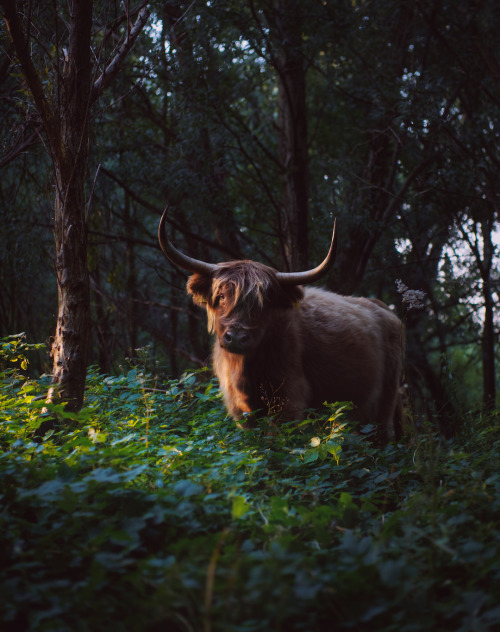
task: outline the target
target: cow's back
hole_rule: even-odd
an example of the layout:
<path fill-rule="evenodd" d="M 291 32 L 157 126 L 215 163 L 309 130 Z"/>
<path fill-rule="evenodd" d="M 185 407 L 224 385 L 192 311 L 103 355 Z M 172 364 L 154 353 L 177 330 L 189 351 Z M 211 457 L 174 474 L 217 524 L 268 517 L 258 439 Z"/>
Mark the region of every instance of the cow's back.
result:
<path fill-rule="evenodd" d="M 358 417 L 363 421 L 387 424 L 392 423 L 395 405 L 394 392 L 398 390 L 402 363 L 402 326 L 398 318 L 381 301 L 354 297 L 346 297 L 318 288 L 306 288 L 304 297 L 299 306 L 303 352 L 303 367 L 311 388 L 310 406 L 316 407 L 326 402 L 352 400 L 357 408 Z"/>

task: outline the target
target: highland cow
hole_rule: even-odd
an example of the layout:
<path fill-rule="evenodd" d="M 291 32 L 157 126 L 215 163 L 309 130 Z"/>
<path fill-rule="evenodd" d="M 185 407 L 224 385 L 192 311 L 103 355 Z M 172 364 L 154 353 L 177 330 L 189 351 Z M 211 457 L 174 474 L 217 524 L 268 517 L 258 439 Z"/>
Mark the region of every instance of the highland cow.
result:
<path fill-rule="evenodd" d="M 302 288 L 304 284 L 311 283 L 324 275 L 334 261 L 336 248 L 335 229 L 328 255 L 320 266 L 305 272 L 280 273 L 265 265 L 251 261 L 236 261 L 214 264 L 193 259 L 177 250 L 165 236 L 166 210 L 159 224 L 159 239 L 163 252 L 172 263 L 193 273 L 188 280 L 187 289 L 195 301 L 206 308 L 209 330 L 214 333 L 213 364 L 229 414 L 237 421 L 247 418 L 248 413 L 260 411 L 282 421 L 302 419 L 305 409 L 320 407 L 324 402 L 353 401 L 354 417 L 364 424 L 377 424 L 380 439 L 385 440 L 399 430 L 402 412 L 400 389 L 402 376 L 403 330 L 401 321 L 380 300 L 339 295 L 319 288 Z"/>

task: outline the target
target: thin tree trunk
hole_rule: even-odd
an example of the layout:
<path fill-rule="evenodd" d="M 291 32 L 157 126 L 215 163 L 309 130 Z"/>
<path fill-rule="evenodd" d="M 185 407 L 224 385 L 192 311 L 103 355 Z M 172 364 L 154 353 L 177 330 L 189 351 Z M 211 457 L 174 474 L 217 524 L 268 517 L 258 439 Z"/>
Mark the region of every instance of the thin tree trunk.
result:
<path fill-rule="evenodd" d="M 51 146 L 55 169 L 55 191 L 54 224 L 56 256 L 55 262 L 59 305 L 55 336 L 52 346 L 53 369 L 52 382 L 57 386 L 58 396 L 67 403 L 67 410 L 78 410 L 82 407 L 87 366 L 87 352 L 90 329 L 90 301 L 89 278 L 87 263 L 87 239 L 85 189 L 87 170 L 89 135 L 89 114 L 91 87 L 90 76 L 90 51 L 93 2 L 88 0 L 69 0 L 70 23 L 69 46 L 66 59 L 62 63 L 62 70 L 59 74 L 61 103 L 58 113 L 60 129 L 60 142 Z M 49 398 L 53 398 L 54 391 L 50 391 Z"/>
<path fill-rule="evenodd" d="M 55 235 L 56 259 L 55 263 L 58 292 L 58 313 L 55 336 L 52 346 L 53 369 L 52 380 L 55 386 L 49 394 L 49 399 L 53 401 L 56 389 L 60 400 L 67 402 L 68 410 L 78 410 L 82 407 L 87 364 L 87 353 L 90 325 L 90 310 L 89 281 L 87 263 L 87 234 L 84 215 L 83 187 L 85 175 L 85 166 L 75 161 L 75 175 L 70 186 L 60 170 L 56 166 Z"/>
<path fill-rule="evenodd" d="M 111 356 L 112 340 L 113 336 L 110 330 L 107 317 L 104 308 L 103 296 L 97 289 L 101 286 L 99 268 L 97 265 L 92 273 L 92 286 L 94 287 L 93 300 L 96 318 L 95 327 L 98 346 L 99 367 L 102 373 L 109 373 L 111 370 Z"/>
<path fill-rule="evenodd" d="M 0 0 L 7 28 L 23 75 L 44 128 L 49 153 L 53 162 L 55 186 L 54 216 L 55 260 L 59 305 L 56 329 L 52 346 L 53 372 L 53 385 L 48 394 L 48 401 L 60 400 L 67 403 L 67 410 L 74 411 L 82 408 L 87 365 L 87 353 L 90 331 L 89 271 L 87 265 L 87 239 L 85 190 L 89 145 L 89 127 L 90 107 L 120 70 L 128 53 L 148 19 L 149 13 L 144 7 L 139 10 L 135 24 L 131 25 L 125 40 L 115 56 L 96 81 L 91 86 L 91 41 L 93 0 L 67 0 L 69 29 L 66 49 L 59 46 L 59 41 L 56 37 L 56 49 L 51 60 L 56 70 L 54 80 L 45 84 L 42 80 L 31 53 L 30 31 L 35 31 L 31 23 L 25 24 L 26 14 L 25 7 L 14 0 Z M 54 8 L 57 13 L 58 6 L 55 1 Z"/>
<path fill-rule="evenodd" d="M 275 10 L 270 20 L 274 37 L 278 43 L 273 58 L 278 77 L 278 115 L 279 147 L 283 184 L 283 215 L 281 219 L 281 230 L 285 237 L 283 248 L 287 267 L 292 270 L 305 269 L 308 265 L 308 189 L 309 183 L 306 84 L 306 69 L 302 49 L 302 34 L 300 17 L 287 11 L 286 0 L 275 0 Z"/>
<path fill-rule="evenodd" d="M 486 409 L 491 410 L 495 408 L 496 400 L 495 344 L 494 307 L 492 291 L 491 269 L 493 264 L 494 248 L 492 241 L 492 234 L 494 213 L 492 208 L 492 213 L 491 218 L 481 221 L 481 229 L 483 244 L 483 262 L 479 265 L 482 278 L 482 288 L 485 310 L 482 338 L 483 393 L 483 402 Z"/>
<path fill-rule="evenodd" d="M 483 375 L 483 397 L 484 405 L 487 410 L 495 409 L 496 397 L 495 352 L 494 308 L 491 290 L 491 282 L 483 283 L 483 296 L 485 304 L 485 317 L 482 336 L 482 353 Z"/>
<path fill-rule="evenodd" d="M 54 168 L 55 190 L 54 215 L 55 257 L 59 305 L 57 322 L 52 349 L 54 386 L 49 392 L 49 401 L 57 396 L 67 403 L 68 410 L 77 410 L 82 406 L 85 381 L 90 319 L 89 281 L 87 263 L 84 189 L 88 154 L 88 125 L 90 101 L 90 52 L 93 0 L 68 0 L 69 16 L 68 49 L 56 50 L 57 81 L 55 102 L 52 102 L 33 62 L 28 36 L 23 27 L 21 11 L 14 0 L 2 0 L 7 26 L 21 67 L 44 127 Z"/>
<path fill-rule="evenodd" d="M 127 313 L 128 336 L 129 346 L 128 353 L 131 358 L 136 358 L 138 345 L 137 306 L 138 293 L 137 286 L 136 256 L 133 242 L 134 230 L 134 213 L 130 201 L 130 196 L 125 191 L 124 210 L 124 215 L 125 233 L 129 238 L 126 244 L 126 266 L 127 274 L 126 287 L 127 299 L 126 297 L 127 306 L 126 315 Z"/>

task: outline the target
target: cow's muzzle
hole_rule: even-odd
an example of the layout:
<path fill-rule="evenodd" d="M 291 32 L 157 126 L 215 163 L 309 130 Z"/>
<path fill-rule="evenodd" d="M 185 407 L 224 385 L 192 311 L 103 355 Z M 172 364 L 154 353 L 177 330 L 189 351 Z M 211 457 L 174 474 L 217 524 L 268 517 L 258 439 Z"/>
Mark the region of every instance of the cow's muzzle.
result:
<path fill-rule="evenodd" d="M 220 338 L 220 346 L 231 353 L 243 354 L 248 350 L 251 343 L 251 337 L 249 333 L 243 329 L 228 328 Z"/>

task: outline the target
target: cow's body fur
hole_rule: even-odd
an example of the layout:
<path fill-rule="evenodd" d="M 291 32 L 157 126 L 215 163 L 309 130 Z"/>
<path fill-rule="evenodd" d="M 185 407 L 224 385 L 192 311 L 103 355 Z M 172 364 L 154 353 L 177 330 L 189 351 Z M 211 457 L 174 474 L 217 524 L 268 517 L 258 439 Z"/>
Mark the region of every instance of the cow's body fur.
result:
<path fill-rule="evenodd" d="M 353 401 L 355 408 L 355 417 L 364 423 L 377 423 L 382 438 L 392 435 L 394 426 L 399 424 L 401 415 L 400 386 L 402 372 L 403 328 L 399 319 L 380 301 L 373 299 L 346 297 L 318 288 L 282 288 L 274 278 L 273 269 L 251 262 L 221 264 L 221 273 L 211 278 L 196 274 L 189 279 L 188 289 L 197 301 L 206 305 L 210 322 L 217 335 L 213 355 L 214 370 L 219 380 L 228 412 L 238 421 L 248 413 L 260 410 L 281 420 L 300 419 L 307 408 L 321 406 L 324 402 Z M 224 335 L 229 329 L 237 335 L 243 329 L 243 348 L 234 350 L 234 341 L 226 345 Z M 231 295 L 227 299 L 221 292 L 221 288 Z M 219 296 L 223 296 L 224 306 L 219 305 Z"/>

